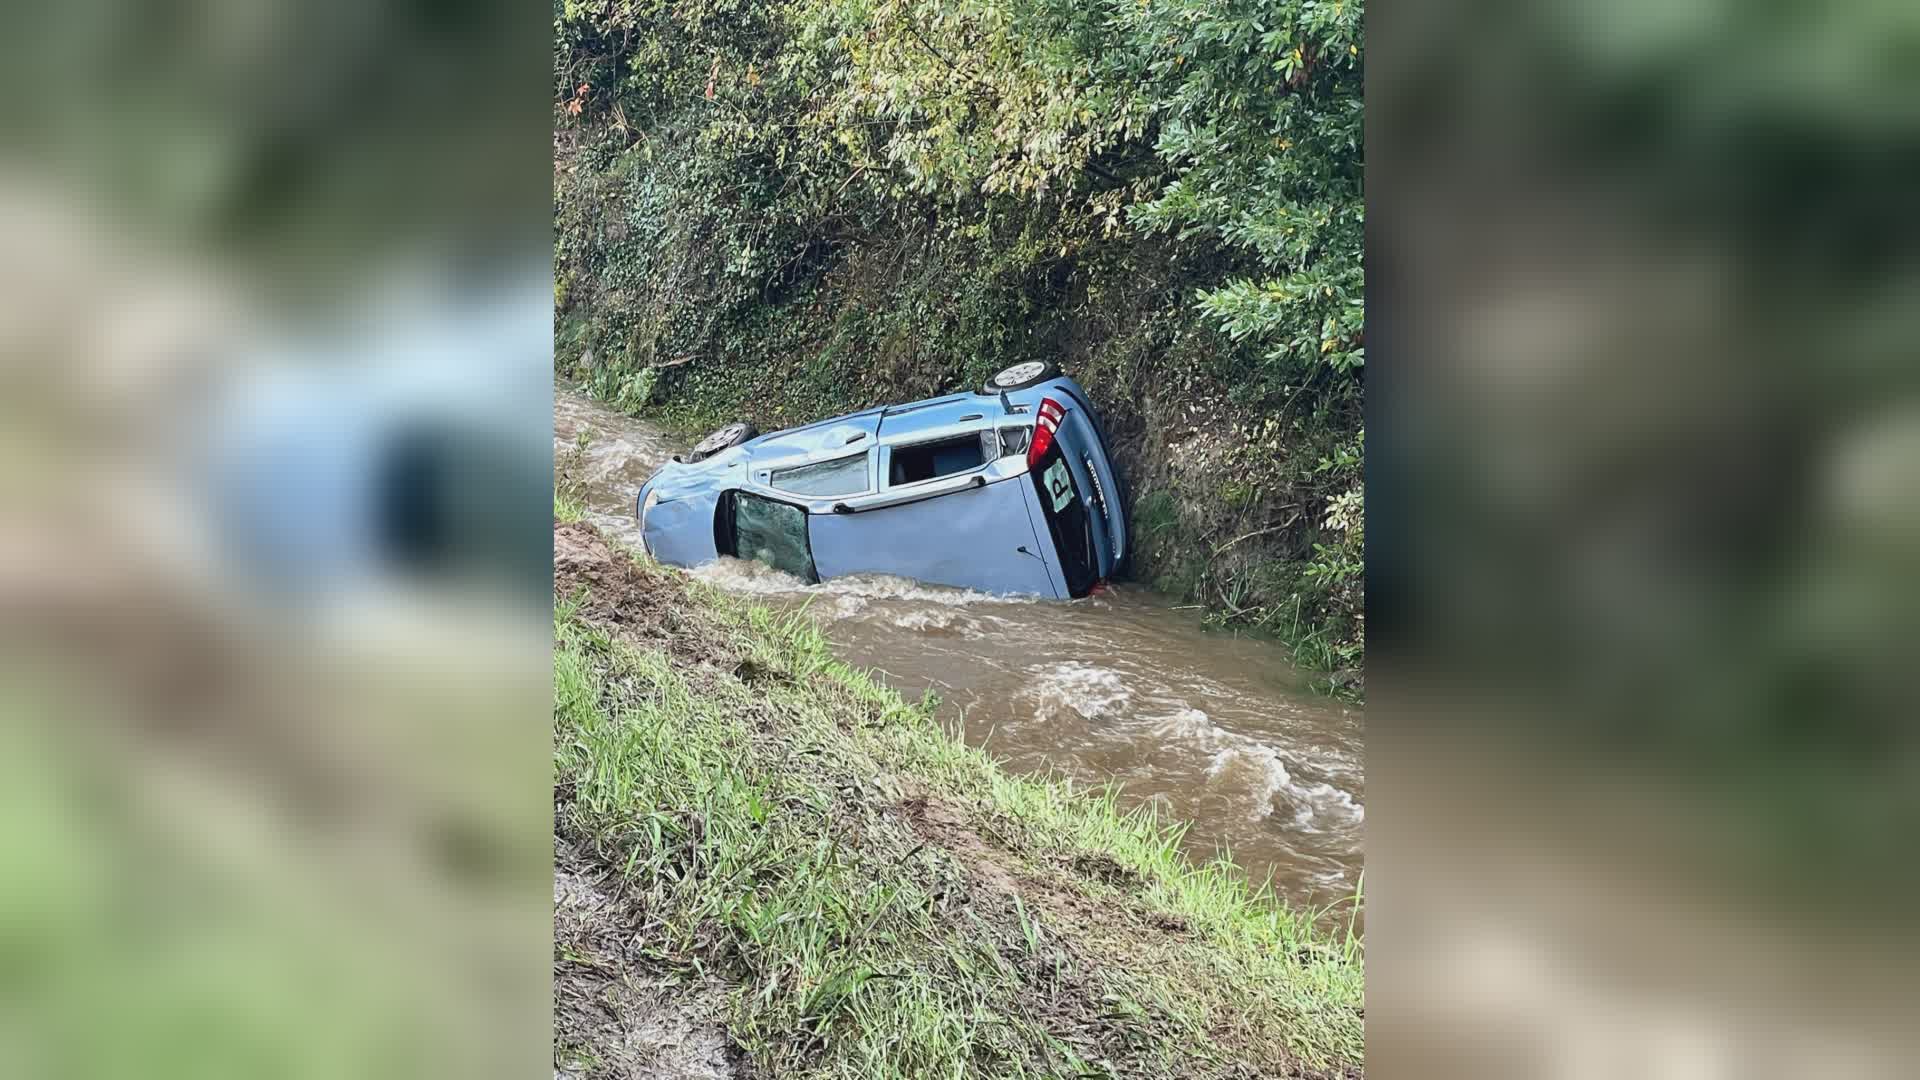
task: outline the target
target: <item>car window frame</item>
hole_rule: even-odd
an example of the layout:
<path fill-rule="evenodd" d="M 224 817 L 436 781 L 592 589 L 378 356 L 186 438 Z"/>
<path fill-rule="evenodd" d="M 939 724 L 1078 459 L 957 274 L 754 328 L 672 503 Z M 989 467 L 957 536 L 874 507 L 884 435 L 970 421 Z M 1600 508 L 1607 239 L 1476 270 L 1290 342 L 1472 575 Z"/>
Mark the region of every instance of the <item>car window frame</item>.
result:
<path fill-rule="evenodd" d="M 1005 456 L 1002 450 L 998 429 L 984 425 L 948 433 L 885 445 L 883 459 L 875 463 L 874 481 L 880 485 L 874 490 L 903 491 L 983 472 Z M 898 484 L 891 482 L 893 455 L 902 450 L 911 451 L 917 448 L 935 444 L 959 442 L 970 437 L 978 441 L 982 451 L 982 461 L 978 465 L 962 470 Z"/>

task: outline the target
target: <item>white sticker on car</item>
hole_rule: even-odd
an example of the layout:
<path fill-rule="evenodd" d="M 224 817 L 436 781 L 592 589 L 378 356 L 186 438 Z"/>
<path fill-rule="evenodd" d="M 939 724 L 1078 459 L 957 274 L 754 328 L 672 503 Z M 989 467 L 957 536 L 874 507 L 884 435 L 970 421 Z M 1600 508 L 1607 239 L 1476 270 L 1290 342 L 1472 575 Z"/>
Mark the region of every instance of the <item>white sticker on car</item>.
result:
<path fill-rule="evenodd" d="M 1074 493 L 1068 468 L 1063 459 L 1054 462 L 1043 474 L 1043 482 L 1052 499 L 1052 509 L 1057 514 L 1073 501 Z"/>

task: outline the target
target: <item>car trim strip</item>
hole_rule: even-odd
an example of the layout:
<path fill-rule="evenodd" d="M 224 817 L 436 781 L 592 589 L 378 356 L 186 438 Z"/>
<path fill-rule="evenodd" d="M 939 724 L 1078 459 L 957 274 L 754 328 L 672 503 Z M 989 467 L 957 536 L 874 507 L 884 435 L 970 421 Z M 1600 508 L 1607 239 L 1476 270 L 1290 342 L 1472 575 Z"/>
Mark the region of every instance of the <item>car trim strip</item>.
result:
<path fill-rule="evenodd" d="M 938 490 L 908 492 L 907 497 L 888 498 L 882 497 L 856 506 L 843 501 L 832 504 L 832 512 L 836 514 L 850 514 L 891 507 L 907 505 L 986 486 L 988 482 L 985 476 L 977 473 L 967 478 L 964 483 L 944 487 Z"/>

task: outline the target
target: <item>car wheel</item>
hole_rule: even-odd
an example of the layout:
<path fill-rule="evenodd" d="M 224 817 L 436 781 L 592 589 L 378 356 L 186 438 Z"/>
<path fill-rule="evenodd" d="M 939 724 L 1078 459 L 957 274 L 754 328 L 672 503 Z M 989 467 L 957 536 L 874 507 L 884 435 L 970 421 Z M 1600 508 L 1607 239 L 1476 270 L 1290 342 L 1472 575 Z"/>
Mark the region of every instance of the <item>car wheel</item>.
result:
<path fill-rule="evenodd" d="M 737 421 L 714 431 L 698 442 L 687 456 L 688 462 L 697 462 L 729 448 L 746 442 L 758 435 L 757 429 L 749 422 Z"/>
<path fill-rule="evenodd" d="M 981 392 L 990 395 L 1027 388 L 1058 377 L 1061 373 L 1058 365 L 1051 362 L 1029 361 L 1008 367 L 997 373 L 986 382 Z"/>

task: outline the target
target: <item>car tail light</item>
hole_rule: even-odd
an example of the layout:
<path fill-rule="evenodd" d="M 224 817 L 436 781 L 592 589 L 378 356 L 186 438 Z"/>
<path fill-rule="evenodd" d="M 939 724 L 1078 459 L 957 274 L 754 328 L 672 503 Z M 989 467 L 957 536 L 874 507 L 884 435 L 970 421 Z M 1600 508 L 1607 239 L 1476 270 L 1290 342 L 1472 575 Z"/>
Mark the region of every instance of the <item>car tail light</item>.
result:
<path fill-rule="evenodd" d="M 1064 416 L 1065 409 L 1055 400 L 1048 398 L 1042 400 L 1038 409 L 1033 436 L 1027 450 L 1027 460 L 1030 467 L 1036 465 L 1052 446 L 1058 427 Z"/>

